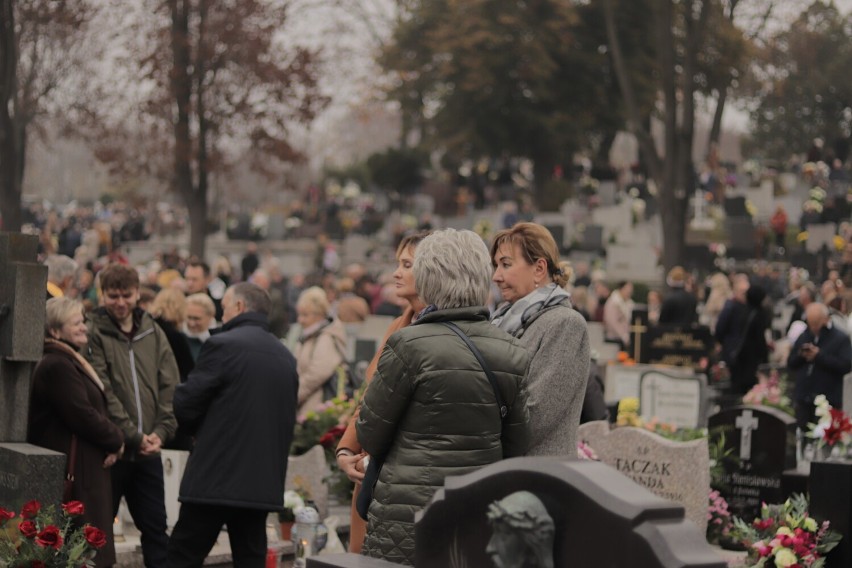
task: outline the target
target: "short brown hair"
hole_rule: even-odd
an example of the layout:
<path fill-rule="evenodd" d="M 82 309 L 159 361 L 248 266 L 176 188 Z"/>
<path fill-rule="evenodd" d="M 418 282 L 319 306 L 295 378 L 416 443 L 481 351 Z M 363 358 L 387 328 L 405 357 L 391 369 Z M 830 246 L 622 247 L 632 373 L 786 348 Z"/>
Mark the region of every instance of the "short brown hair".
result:
<path fill-rule="evenodd" d="M 556 284 L 563 288 L 569 281 L 571 273 L 570 265 L 566 262 L 560 260 L 557 244 L 549 230 L 540 224 L 528 222 L 521 222 L 508 229 L 501 230 L 494 237 L 490 251 L 492 265 L 496 267 L 496 262 L 494 258 L 500 246 L 506 243 L 518 245 L 525 260 L 530 264 L 534 264 L 537 259 L 541 258 L 546 261 L 548 273 Z"/>
<path fill-rule="evenodd" d="M 416 248 L 421 241 L 431 234 L 431 231 L 422 231 L 410 234 L 403 237 L 398 246 L 396 252 L 396 256 L 399 257 L 408 247 Z"/>
<path fill-rule="evenodd" d="M 134 268 L 118 263 L 110 263 L 98 273 L 99 280 L 101 291 L 112 290 L 123 290 L 138 289 L 140 284 L 138 272 Z"/>

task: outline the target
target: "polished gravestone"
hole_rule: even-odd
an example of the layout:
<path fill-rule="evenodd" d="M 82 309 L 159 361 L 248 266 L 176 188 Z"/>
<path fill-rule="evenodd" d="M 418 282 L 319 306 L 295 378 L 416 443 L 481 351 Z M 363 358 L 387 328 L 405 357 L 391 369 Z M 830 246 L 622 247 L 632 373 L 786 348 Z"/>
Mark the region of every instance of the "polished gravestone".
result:
<path fill-rule="evenodd" d="M 552 566 L 556 568 L 592 568 L 629 566 L 634 568 L 681 567 L 723 568 L 727 565 L 706 542 L 703 532 L 685 518 L 683 507 L 655 495 L 609 466 L 598 462 L 563 461 L 556 458 L 515 458 L 497 463 L 465 476 L 449 477 L 424 510 L 415 516 L 415 565 L 419 568 L 487 568 L 493 566 Z M 307 560 L 308 568 L 389 568 L 397 565 L 350 554 L 316 556 Z"/>
<path fill-rule="evenodd" d="M 852 566 L 852 461 L 816 461 L 811 463 L 809 486 L 810 486 L 810 500 L 809 513 L 819 522 L 829 520 L 831 529 L 843 536 L 839 545 L 828 554 L 826 566 L 830 568 L 839 567 L 847 568 Z"/>
<path fill-rule="evenodd" d="M 793 417 L 777 409 L 760 406 L 736 406 L 722 411 L 709 418 L 709 426 L 712 437 L 724 435 L 726 449 L 732 450 L 733 459 L 724 459 L 723 485 L 717 488 L 728 503 L 731 512 L 749 522 L 759 515 L 761 503 L 783 503 L 786 497 L 782 487 L 782 473 L 796 467 L 796 423 Z"/>
<path fill-rule="evenodd" d="M 44 329 L 46 286 L 46 268 L 36 263 L 38 237 L 16 233 L 0 233 L 0 506 L 17 511 L 25 501 L 36 499 L 44 503 L 60 503 L 65 458 L 63 454 L 40 448 L 26 443 L 32 369 L 42 356 Z"/>

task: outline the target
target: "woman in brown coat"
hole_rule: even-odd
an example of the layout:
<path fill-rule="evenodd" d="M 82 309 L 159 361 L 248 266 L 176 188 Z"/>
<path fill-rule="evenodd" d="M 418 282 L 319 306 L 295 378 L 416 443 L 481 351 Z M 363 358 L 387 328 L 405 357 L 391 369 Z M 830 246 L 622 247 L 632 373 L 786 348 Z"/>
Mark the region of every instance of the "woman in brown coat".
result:
<path fill-rule="evenodd" d="M 365 373 L 365 380 L 369 384 L 375 374 L 380 356 L 387 340 L 393 333 L 409 325 L 417 314 L 425 308 L 415 289 L 412 269 L 415 250 L 417 246 L 429 233 L 421 232 L 403 238 L 398 247 L 396 255 L 398 266 L 393 275 L 395 283 L 397 296 L 408 304 L 403 313 L 391 323 L 375 355 Z M 366 455 L 357 439 L 355 425 L 359 415 L 360 406 L 352 417 L 338 445 L 336 454 L 339 467 L 355 484 L 351 512 L 349 551 L 360 554 L 366 531 L 366 522 L 358 515 L 355 506 L 361 486 L 360 482 L 364 476 L 363 459 Z"/>
<path fill-rule="evenodd" d="M 82 305 L 79 301 L 64 297 L 57 297 L 47 301 L 46 334 L 43 358 L 35 369 L 29 417 L 28 442 L 70 455 L 73 438 L 76 438 L 76 454 L 74 462 L 74 479 L 70 500 L 81 501 L 86 509 L 81 520 L 100 529 L 107 535 L 107 544 L 99 550 L 95 558 L 95 565 L 99 567 L 115 565 L 116 559 L 113 538 L 112 494 L 109 467 L 113 465 L 123 449 L 123 433 L 109 418 L 103 384 L 91 366 L 77 351 L 87 344 L 87 331 Z"/>

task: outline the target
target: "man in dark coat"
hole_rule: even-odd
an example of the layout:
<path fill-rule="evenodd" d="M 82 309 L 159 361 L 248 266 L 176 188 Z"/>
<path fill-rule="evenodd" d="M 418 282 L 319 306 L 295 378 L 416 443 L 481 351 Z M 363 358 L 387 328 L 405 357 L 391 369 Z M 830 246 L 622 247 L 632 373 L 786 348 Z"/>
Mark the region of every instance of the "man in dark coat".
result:
<path fill-rule="evenodd" d="M 814 401 L 818 394 L 824 394 L 832 407 L 841 409 L 843 404 L 843 376 L 852 369 L 852 344 L 847 334 L 831 325 L 828 307 L 820 303 L 810 303 L 806 309 L 805 316 L 807 327 L 799 336 L 792 347 L 788 361 L 789 370 L 795 374 L 794 404 L 799 428 L 806 431 L 808 423 L 816 422 Z"/>
<path fill-rule="evenodd" d="M 268 511 L 283 511 L 283 495 L 287 461 L 294 430 L 298 384 L 295 358 L 277 338 L 269 332 L 267 317 L 270 307 L 269 295 L 253 283 L 240 283 L 228 289 L 223 298 L 223 325 L 220 332 L 213 335 L 204 344 L 195 367 L 187 381 L 177 388 L 174 399 L 175 414 L 180 426 L 196 437 L 196 443 L 182 480 L 179 499 L 183 506 L 169 543 L 169 568 L 200 566 L 214 544 L 223 525 L 227 524 L 234 566 L 264 567 L 266 551 L 266 519 Z"/>
<path fill-rule="evenodd" d="M 667 278 L 667 283 L 670 289 L 666 295 L 661 306 L 658 324 L 673 324 L 687 326 L 697 322 L 697 313 L 696 309 L 697 303 L 696 297 L 686 289 L 686 272 L 682 267 L 676 266 L 671 269 Z"/>

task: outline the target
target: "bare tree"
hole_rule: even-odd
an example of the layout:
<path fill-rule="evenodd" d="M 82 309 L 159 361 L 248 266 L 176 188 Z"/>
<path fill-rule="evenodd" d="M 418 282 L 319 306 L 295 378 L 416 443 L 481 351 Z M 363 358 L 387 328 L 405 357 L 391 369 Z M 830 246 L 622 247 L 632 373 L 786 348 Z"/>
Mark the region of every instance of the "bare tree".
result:
<path fill-rule="evenodd" d="M 287 141 L 291 124 L 309 122 L 328 100 L 317 89 L 316 52 L 288 44 L 279 32 L 288 17 L 288 1 L 246 0 L 229 4 L 205 0 L 169 0 L 151 4 L 152 11 L 140 14 L 128 29 L 144 40 L 132 44 L 122 63 L 136 68 L 139 73 L 128 80 L 144 92 L 124 116 L 110 115 L 110 109 L 104 109 L 92 134 L 99 140 L 96 154 L 116 172 L 158 179 L 174 191 L 188 208 L 190 220 L 190 253 L 203 257 L 208 223 L 208 198 L 211 174 L 226 173 L 239 161 L 270 177 L 281 173 L 277 165 L 302 159 L 300 152 Z M 130 85 L 115 90 L 125 93 Z M 122 102 L 111 98 L 121 108 Z"/>
<path fill-rule="evenodd" d="M 34 135 L 41 135 L 40 122 L 55 113 L 58 107 L 69 104 L 69 96 L 59 103 L 58 94 L 69 79 L 86 67 L 81 48 L 87 33 L 87 25 L 95 10 L 85 1 L 58 2 L 47 0 L 0 0 L 0 212 L 5 230 L 19 231 L 22 223 L 21 208 L 22 190 L 29 138 Z"/>

